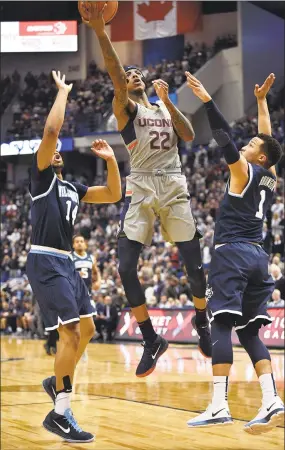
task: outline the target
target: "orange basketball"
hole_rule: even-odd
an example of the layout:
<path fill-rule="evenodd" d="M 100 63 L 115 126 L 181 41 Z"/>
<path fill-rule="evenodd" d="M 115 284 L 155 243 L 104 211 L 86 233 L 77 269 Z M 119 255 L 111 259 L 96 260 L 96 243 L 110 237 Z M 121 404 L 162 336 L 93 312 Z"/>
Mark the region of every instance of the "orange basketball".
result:
<path fill-rule="evenodd" d="M 96 2 L 88 1 L 78 1 L 78 7 L 80 15 L 86 20 L 88 20 L 88 15 L 92 8 L 92 3 L 96 4 L 98 5 L 100 10 L 104 7 L 105 3 L 107 3 L 107 5 L 104 11 L 104 19 L 106 24 L 110 23 L 115 16 L 117 12 L 118 8 L 118 1 L 94 1 Z"/>

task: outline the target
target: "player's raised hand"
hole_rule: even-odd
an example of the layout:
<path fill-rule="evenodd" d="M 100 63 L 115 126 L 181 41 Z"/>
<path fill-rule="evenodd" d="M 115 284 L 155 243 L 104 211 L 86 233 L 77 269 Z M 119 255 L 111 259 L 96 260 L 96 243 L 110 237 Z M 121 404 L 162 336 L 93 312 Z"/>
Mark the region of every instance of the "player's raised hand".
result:
<path fill-rule="evenodd" d="M 83 22 L 94 30 L 98 36 L 104 34 L 105 30 L 105 21 L 103 16 L 107 3 L 105 4 L 103 8 L 100 9 L 98 3 L 93 1 L 88 3 L 90 3 L 89 14 L 89 16 L 87 20 L 83 18 L 82 19 Z"/>
<path fill-rule="evenodd" d="M 185 74 L 187 78 L 187 85 L 200 100 L 205 103 L 211 100 L 211 97 L 205 88 L 200 81 L 189 72 L 185 72 Z"/>
<path fill-rule="evenodd" d="M 266 79 L 263 84 L 264 85 L 260 86 L 257 83 L 255 86 L 254 91 L 254 95 L 255 95 L 257 99 L 265 99 L 272 86 L 275 80 L 275 76 L 274 73 L 271 73 Z"/>
<path fill-rule="evenodd" d="M 114 154 L 113 150 L 105 140 L 103 140 L 99 139 L 92 142 L 91 151 L 97 156 L 98 156 L 107 161 L 108 160 L 112 158 L 114 158 Z"/>
<path fill-rule="evenodd" d="M 165 103 L 169 98 L 169 87 L 168 83 L 161 79 L 158 79 L 153 81 L 153 85 L 156 93 L 160 100 Z"/>
<path fill-rule="evenodd" d="M 65 75 L 64 73 L 61 77 L 61 72 L 59 71 L 52 71 L 52 75 L 57 87 L 59 90 L 62 89 L 66 91 L 68 93 L 71 91 L 73 84 L 69 84 L 69 85 L 65 83 Z"/>

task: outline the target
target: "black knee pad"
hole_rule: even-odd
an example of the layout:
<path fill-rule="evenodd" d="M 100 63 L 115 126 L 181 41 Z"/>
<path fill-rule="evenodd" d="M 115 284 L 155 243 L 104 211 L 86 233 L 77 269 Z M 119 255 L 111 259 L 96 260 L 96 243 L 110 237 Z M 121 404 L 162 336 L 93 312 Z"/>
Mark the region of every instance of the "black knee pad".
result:
<path fill-rule="evenodd" d="M 125 291 L 127 299 L 129 303 L 132 308 L 140 306 L 145 304 L 145 296 L 139 281 L 137 273 L 137 265 L 140 252 L 142 247 L 141 243 L 134 241 L 132 241 L 125 237 L 120 237 L 118 241 L 119 265 L 118 269 Z"/>
<path fill-rule="evenodd" d="M 269 352 L 267 348 L 264 343 L 260 339 L 258 334 L 259 328 L 256 323 L 256 326 L 247 326 L 243 329 L 237 330 L 237 333 L 240 343 L 244 348 L 248 354 L 254 366 L 258 362 L 262 360 L 266 359 L 270 361 L 271 359 Z M 254 324 L 249 324 L 252 325 Z"/>
<path fill-rule="evenodd" d="M 193 240 L 184 242 L 177 242 L 176 244 L 180 252 L 186 267 L 188 277 L 193 295 L 198 298 L 204 298 L 206 289 L 206 281 L 202 261 L 200 245 L 199 240 L 196 235 Z"/>
<path fill-rule="evenodd" d="M 233 364 L 233 350 L 231 336 L 232 330 L 232 326 L 228 323 L 224 323 L 221 321 L 215 319 L 212 323 L 211 329 L 212 349 L 212 365 L 223 364 Z"/>

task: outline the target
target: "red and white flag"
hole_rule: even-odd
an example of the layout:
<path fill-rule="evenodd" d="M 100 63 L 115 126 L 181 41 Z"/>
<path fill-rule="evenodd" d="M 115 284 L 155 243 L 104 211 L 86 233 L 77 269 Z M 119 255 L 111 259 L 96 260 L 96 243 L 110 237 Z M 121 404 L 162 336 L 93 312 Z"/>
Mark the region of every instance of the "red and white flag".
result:
<path fill-rule="evenodd" d="M 168 37 L 195 31 L 202 29 L 202 23 L 201 2 L 195 1 L 119 1 L 119 6 L 117 14 L 111 24 L 111 41 L 122 41 L 139 40 Z"/>

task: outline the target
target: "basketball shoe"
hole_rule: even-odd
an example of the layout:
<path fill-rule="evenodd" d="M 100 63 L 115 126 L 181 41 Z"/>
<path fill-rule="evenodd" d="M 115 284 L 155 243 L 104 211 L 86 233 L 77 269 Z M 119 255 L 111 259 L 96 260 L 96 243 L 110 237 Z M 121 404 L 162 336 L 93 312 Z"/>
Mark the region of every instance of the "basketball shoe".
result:
<path fill-rule="evenodd" d="M 199 350 L 202 355 L 207 358 L 211 358 L 212 356 L 212 344 L 209 323 L 207 322 L 197 325 L 196 322 L 196 315 L 194 315 L 191 320 L 191 323 L 193 327 L 197 332 L 199 340 L 198 347 Z"/>
<path fill-rule="evenodd" d="M 280 397 L 276 397 L 274 402 L 270 404 L 264 405 L 260 408 L 258 413 L 256 417 L 251 421 L 245 424 L 244 428 L 243 428 L 245 432 L 256 435 L 261 434 L 267 432 L 271 430 L 277 426 L 284 426 L 284 405 Z"/>
<path fill-rule="evenodd" d="M 49 395 L 55 405 L 56 395 L 56 378 L 54 375 L 43 380 L 42 385 L 47 394 Z"/>
<path fill-rule="evenodd" d="M 145 348 L 143 354 L 136 371 L 136 377 L 145 377 L 151 374 L 154 370 L 156 366 L 158 360 L 161 355 L 167 350 L 168 346 L 168 341 L 161 337 L 162 336 L 157 336 L 156 340 L 150 345 L 144 341 L 141 345 Z"/>
<path fill-rule="evenodd" d="M 212 404 L 209 405 L 205 412 L 190 420 L 186 423 L 190 427 L 202 427 L 222 425 L 229 425 L 233 424 L 233 420 L 229 411 L 229 407 L 227 402 L 225 402 L 218 407 L 214 409 Z"/>
<path fill-rule="evenodd" d="M 83 431 L 79 426 L 77 422 L 72 413 L 71 409 L 67 409 L 64 413 L 64 415 L 59 415 L 53 410 L 47 415 L 43 423 L 44 428 L 50 432 L 56 434 L 61 437 L 65 441 L 75 443 L 85 443 L 94 441 L 95 436 L 90 433 Z"/>

